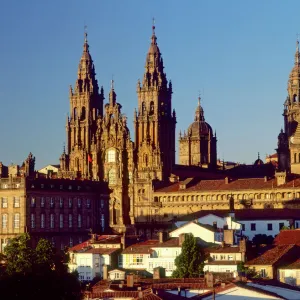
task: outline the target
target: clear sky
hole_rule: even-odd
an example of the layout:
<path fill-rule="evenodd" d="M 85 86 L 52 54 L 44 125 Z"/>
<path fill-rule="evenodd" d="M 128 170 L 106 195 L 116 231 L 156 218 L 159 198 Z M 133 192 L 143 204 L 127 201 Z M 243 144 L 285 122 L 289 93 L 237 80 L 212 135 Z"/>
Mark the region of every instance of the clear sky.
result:
<path fill-rule="evenodd" d="M 48 1 L 34 0 L 18 1 L 0 0 L 0 90 L 1 112 L 0 123 L 1 135 L 0 159 L 4 164 L 21 163 L 30 151 L 35 155 L 37 168 L 50 164 L 58 163 L 66 136 L 65 127 L 69 104 L 68 93 L 70 84 L 75 85 L 79 60 L 82 52 L 84 24 L 88 25 L 88 37 L 91 54 L 95 64 L 99 86 L 103 85 L 107 100 L 111 78 L 113 73 L 118 102 L 122 104 L 124 113 L 128 116 L 129 126 L 132 130 L 133 110 L 137 106 L 136 81 L 143 76 L 145 60 L 150 41 L 152 20 L 155 16 L 158 43 L 164 59 L 166 75 L 173 83 L 173 105 L 177 113 L 177 140 L 180 129 L 185 130 L 193 120 L 199 91 L 201 91 L 206 121 L 217 131 L 218 143 L 218 158 L 252 164 L 260 151 L 262 157 L 273 152 L 277 145 L 277 136 L 283 124 L 283 104 L 287 95 L 286 87 L 289 74 L 294 62 L 296 35 L 300 30 L 299 16 L 300 1 L 271 0 L 267 1 L 183 0 L 118 0 L 56 0 Z M 135 133 L 131 130 L 131 139 Z"/>

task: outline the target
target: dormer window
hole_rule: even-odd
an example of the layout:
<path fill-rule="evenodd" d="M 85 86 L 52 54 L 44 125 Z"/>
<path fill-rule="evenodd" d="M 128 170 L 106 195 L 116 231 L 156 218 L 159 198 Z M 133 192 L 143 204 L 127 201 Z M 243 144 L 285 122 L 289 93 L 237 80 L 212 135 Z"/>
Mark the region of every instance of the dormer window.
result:
<path fill-rule="evenodd" d="M 116 160 L 116 153 L 115 149 L 109 149 L 107 152 L 107 162 L 115 162 Z"/>

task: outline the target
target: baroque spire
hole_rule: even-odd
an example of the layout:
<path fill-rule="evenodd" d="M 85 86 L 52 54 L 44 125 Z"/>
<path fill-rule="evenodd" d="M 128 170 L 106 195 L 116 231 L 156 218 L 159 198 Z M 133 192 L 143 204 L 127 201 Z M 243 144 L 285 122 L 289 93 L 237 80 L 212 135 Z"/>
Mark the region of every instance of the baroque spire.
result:
<path fill-rule="evenodd" d="M 153 22 L 152 30 L 151 43 L 147 54 L 145 66 L 145 71 L 143 81 L 143 87 L 166 87 L 167 89 L 167 82 L 166 75 L 164 72 L 164 68 L 163 61 L 160 50 L 157 43 L 157 39 L 155 31 L 155 26 Z"/>
<path fill-rule="evenodd" d="M 109 102 L 113 107 L 116 103 L 116 94 L 114 88 L 114 81 L 112 78 L 111 83 L 111 89 L 109 95 Z"/>
<path fill-rule="evenodd" d="M 202 109 L 201 102 L 201 98 L 199 94 L 198 99 L 198 103 L 195 113 L 195 118 L 194 120 L 199 122 L 203 122 L 205 121 L 203 107 Z"/>
<path fill-rule="evenodd" d="M 84 37 L 83 52 L 79 63 L 78 70 L 78 76 L 76 84 L 76 91 L 79 92 L 85 92 L 98 93 L 98 85 L 97 81 L 95 77 L 96 73 L 95 74 L 95 69 L 93 61 L 89 51 L 89 46 L 87 37 L 88 35 L 85 27 Z"/>

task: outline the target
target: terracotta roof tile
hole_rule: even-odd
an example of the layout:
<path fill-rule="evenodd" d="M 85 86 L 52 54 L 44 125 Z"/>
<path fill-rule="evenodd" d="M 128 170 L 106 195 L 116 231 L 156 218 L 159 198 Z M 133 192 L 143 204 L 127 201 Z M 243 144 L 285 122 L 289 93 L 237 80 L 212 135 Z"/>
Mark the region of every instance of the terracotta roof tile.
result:
<path fill-rule="evenodd" d="M 229 184 L 226 184 L 224 179 L 210 180 L 203 180 L 195 178 L 192 184 L 185 189 L 180 189 L 180 184 L 179 182 L 171 184 L 165 187 L 156 190 L 155 193 L 168 193 L 175 192 L 184 193 L 196 191 L 198 192 L 201 191 L 205 192 L 218 190 L 223 191 L 246 190 L 272 189 L 277 186 L 276 179 L 274 178 L 267 180 L 266 182 L 264 178 L 257 178 L 237 179 L 229 180 Z M 295 187 L 300 187 L 300 178 L 290 181 L 283 185 L 279 187 L 281 189 Z"/>
<path fill-rule="evenodd" d="M 90 243 L 90 241 L 88 240 L 84 242 L 76 245 L 70 248 L 69 247 L 69 251 L 71 251 L 76 252 L 81 250 L 86 247 L 89 247 Z"/>
<path fill-rule="evenodd" d="M 84 251 L 84 253 L 101 254 L 101 255 L 105 254 L 109 255 L 121 249 L 115 248 L 91 248 Z"/>
<path fill-rule="evenodd" d="M 283 256 L 292 249 L 295 245 L 278 245 L 267 251 L 258 257 L 254 259 L 247 262 L 246 265 L 272 265 L 275 263 Z"/>
<path fill-rule="evenodd" d="M 300 246 L 300 229 L 297 229 L 293 230 L 283 230 L 278 234 L 274 240 L 274 244 L 278 245 L 293 244 L 299 244 Z"/>
<path fill-rule="evenodd" d="M 232 247 L 224 246 L 226 247 L 221 247 L 214 249 L 209 249 L 209 252 L 212 253 L 238 253 L 240 252 L 240 248 L 238 247 Z"/>
<path fill-rule="evenodd" d="M 122 254 L 145 254 L 149 253 L 149 254 L 153 252 L 152 248 L 158 244 L 159 244 L 159 241 L 157 240 L 149 240 L 135 244 L 132 245 L 123 250 Z"/>
<path fill-rule="evenodd" d="M 182 247 L 180 246 L 179 245 L 179 238 L 177 237 L 173 237 L 175 238 L 172 238 L 162 243 L 158 243 L 157 245 L 153 246 L 153 248 L 164 247 Z"/>

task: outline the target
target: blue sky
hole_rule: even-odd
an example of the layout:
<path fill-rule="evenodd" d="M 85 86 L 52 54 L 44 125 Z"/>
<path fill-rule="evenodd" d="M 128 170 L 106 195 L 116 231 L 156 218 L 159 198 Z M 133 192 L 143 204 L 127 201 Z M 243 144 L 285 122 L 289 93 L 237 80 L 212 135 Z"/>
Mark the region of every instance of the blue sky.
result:
<path fill-rule="evenodd" d="M 66 137 L 65 124 L 69 106 L 68 92 L 70 84 L 74 85 L 79 61 L 82 51 L 84 24 L 88 25 L 88 38 L 99 84 L 103 85 L 107 99 L 113 73 L 118 101 L 122 104 L 124 113 L 128 116 L 129 126 L 132 130 L 133 110 L 137 106 L 136 81 L 143 76 L 145 59 L 151 36 L 152 17 L 156 18 L 156 30 L 158 41 L 164 60 L 167 77 L 173 81 L 173 105 L 177 113 L 177 137 L 180 129 L 185 130 L 193 120 L 199 91 L 201 91 L 206 121 L 218 132 L 218 155 L 221 159 L 251 163 L 257 158 L 257 152 L 261 152 L 261 157 L 273 152 L 276 147 L 278 134 L 283 124 L 282 113 L 289 73 L 293 65 L 297 32 L 300 32 L 300 23 L 296 13 L 300 10 L 300 1 L 247 1 L 153 0 L 149 1 L 133 0 L 85 0 L 44 1 L 36 0 L 16 1 L 0 0 L 0 30 L 1 42 L 0 62 L 1 136 L 0 159 L 4 164 L 21 163 L 30 151 L 35 155 L 37 168 L 50 164 L 58 163 Z"/>

